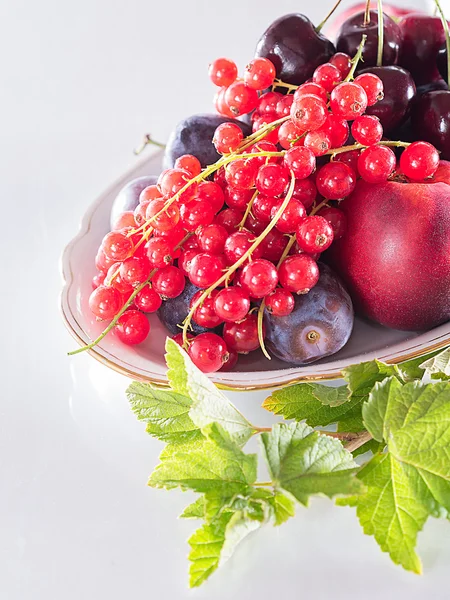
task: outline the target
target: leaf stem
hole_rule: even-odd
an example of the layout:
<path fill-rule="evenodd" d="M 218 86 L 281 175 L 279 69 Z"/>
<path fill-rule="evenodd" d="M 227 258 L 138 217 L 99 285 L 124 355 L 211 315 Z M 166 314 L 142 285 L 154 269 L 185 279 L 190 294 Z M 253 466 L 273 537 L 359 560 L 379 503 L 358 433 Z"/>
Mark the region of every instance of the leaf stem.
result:
<path fill-rule="evenodd" d="M 362 55 L 365 44 L 367 39 L 367 35 L 363 34 L 357 51 L 355 55 L 351 61 L 352 66 L 347 76 L 344 81 L 349 82 L 347 81 L 352 81 L 354 77 L 353 77 L 357 67 L 360 60 L 362 60 Z"/>
<path fill-rule="evenodd" d="M 320 33 L 322 29 L 329 19 L 334 13 L 340 4 L 342 0 L 337 0 L 337 1 L 333 7 L 324 19 L 315 29 L 317 33 Z"/>
<path fill-rule="evenodd" d="M 445 34 L 446 47 L 447 53 L 447 67 L 448 71 L 447 76 L 447 82 L 449 85 L 450 79 L 450 35 L 448 23 L 439 0 L 435 0 L 436 9 L 439 13 L 442 23 Z"/>
<path fill-rule="evenodd" d="M 382 0 L 378 0 L 378 41 L 377 62 L 377 66 L 382 66 L 383 59 L 384 39 L 384 18 Z"/>
<path fill-rule="evenodd" d="M 267 482 L 258 482 L 251 484 L 255 487 L 274 487 L 274 483 L 271 481 Z"/>

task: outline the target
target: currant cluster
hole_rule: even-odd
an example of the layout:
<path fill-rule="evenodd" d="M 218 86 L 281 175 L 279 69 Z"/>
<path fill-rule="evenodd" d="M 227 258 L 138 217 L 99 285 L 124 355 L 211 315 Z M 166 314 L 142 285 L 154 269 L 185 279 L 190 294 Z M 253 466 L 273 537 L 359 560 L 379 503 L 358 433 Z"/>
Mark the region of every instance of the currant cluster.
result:
<path fill-rule="evenodd" d="M 251 60 L 241 80 L 234 62 L 223 58 L 214 61 L 209 70 L 210 79 L 220 88 L 215 101 L 219 114 L 233 116 L 252 112 L 253 134 L 245 138 L 239 125 L 230 121 L 217 126 L 212 141 L 221 159 L 203 170 L 199 160 L 191 153 L 178 158 L 173 168 L 162 171 L 157 183 L 142 190 L 136 210 L 120 214 L 111 232 L 104 237 L 95 261 L 98 272 L 88 306 L 97 319 L 108 321 L 121 341 L 131 345 L 143 342 L 151 330 L 146 314 L 157 311 L 165 300 L 177 298 L 185 288 L 186 277 L 198 290 L 192 298 L 182 331 L 173 338 L 186 348 L 193 362 L 206 373 L 234 367 L 239 355 L 264 347 L 264 311 L 275 317 L 288 317 L 295 308 L 295 294 L 306 294 L 319 282 L 318 258 L 334 242 L 346 233 L 346 217 L 338 204 L 354 190 L 358 176 L 370 183 L 382 183 L 395 174 L 417 181 L 433 176 L 440 160 L 437 151 L 424 141 L 407 144 L 382 141 L 383 129 L 379 119 L 364 112 L 383 98 L 383 82 L 371 72 L 353 77 L 364 39 L 355 59 L 343 53 L 334 54 L 330 61 L 317 67 L 310 80 L 297 87 L 275 80 L 275 67 L 266 57 Z M 190 332 L 191 322 L 210 330 L 193 337 Z M 405 147 L 398 164 L 391 145 Z M 284 86 L 289 93 L 283 95 L 275 89 Z M 346 146 L 350 134 L 355 142 Z"/>

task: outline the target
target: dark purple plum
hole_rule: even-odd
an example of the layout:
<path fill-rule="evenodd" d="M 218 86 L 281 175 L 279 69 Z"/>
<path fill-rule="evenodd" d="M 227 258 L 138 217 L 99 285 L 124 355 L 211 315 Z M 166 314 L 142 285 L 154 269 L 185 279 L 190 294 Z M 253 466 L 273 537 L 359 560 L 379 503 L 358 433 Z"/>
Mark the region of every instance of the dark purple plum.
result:
<path fill-rule="evenodd" d="M 438 52 L 445 40 L 444 32 L 440 17 L 421 14 L 411 14 L 404 17 L 398 24 L 402 34 L 402 41 L 398 64 L 408 70 L 413 77 L 417 85 L 422 85 L 440 78 L 437 66 L 437 56 Z"/>
<path fill-rule="evenodd" d="M 435 146 L 441 153 L 441 159 L 450 160 L 450 90 L 438 90 L 428 92 L 422 95 L 413 105 L 411 115 L 412 126 L 416 139 L 427 141 Z"/>
<path fill-rule="evenodd" d="M 185 288 L 181 295 L 175 298 L 165 300 L 157 312 L 159 319 L 173 336 L 181 332 L 180 327 L 188 314 L 190 309 L 190 302 L 195 293 L 200 289 L 192 284 L 187 278 Z M 195 335 L 209 331 L 216 331 L 217 329 L 212 330 L 198 325 L 192 321 L 192 331 Z"/>
<path fill-rule="evenodd" d="M 367 37 L 363 51 L 363 58 L 364 64 L 368 67 L 377 65 L 378 41 L 378 13 L 374 10 L 370 10 L 370 23 L 364 24 L 364 11 L 357 13 L 353 15 L 343 23 L 338 34 L 336 44 L 337 51 L 346 53 L 353 57 L 356 53 L 361 42 L 362 35 L 366 33 Z M 392 18 L 384 13 L 384 33 L 383 54 L 382 63 L 387 66 L 397 64 L 402 37 L 400 28 Z"/>
<path fill-rule="evenodd" d="M 198 158 L 203 167 L 215 163 L 220 157 L 215 148 L 212 141 L 216 128 L 221 124 L 227 122 L 232 122 L 237 124 L 242 130 L 245 136 L 251 135 L 251 127 L 246 123 L 233 119 L 214 114 L 196 114 L 180 121 L 172 133 L 166 146 L 164 158 L 164 167 L 169 169 L 173 167 L 177 158 L 185 154 L 193 154 Z"/>
<path fill-rule="evenodd" d="M 413 79 L 409 72 L 401 67 L 393 66 L 373 67 L 363 69 L 358 73 L 364 73 L 368 72 L 376 75 L 383 81 L 384 89 L 384 99 L 367 108 L 366 114 L 377 116 L 380 120 L 385 134 L 388 135 L 391 131 L 400 126 L 407 120 L 410 110 L 412 101 L 416 92 L 416 87 Z"/>
<path fill-rule="evenodd" d="M 122 188 L 115 199 L 111 210 L 110 221 L 110 225 L 112 228 L 120 213 L 128 211 L 133 211 L 139 203 L 139 197 L 142 190 L 151 185 L 156 184 L 158 177 L 156 176 L 142 176 L 131 181 Z"/>
<path fill-rule="evenodd" d="M 288 14 L 274 21 L 262 35 L 257 45 L 255 56 L 270 59 L 276 68 L 276 76 L 284 82 L 297 85 L 301 84 L 311 77 L 317 66 L 328 61 L 335 52 L 335 48 L 331 41 L 321 34 L 316 32 L 314 25 L 307 17 L 301 14 Z"/>
<path fill-rule="evenodd" d="M 270 352 L 278 358 L 286 362 L 296 365 L 306 365 L 337 352 L 347 343 L 352 331 L 354 320 L 354 313 L 352 303 L 349 295 L 338 278 L 327 265 L 320 264 L 320 280 L 308 294 L 295 296 L 295 310 L 287 317 L 276 317 L 265 312 L 264 321 L 266 332 L 265 344 Z"/>

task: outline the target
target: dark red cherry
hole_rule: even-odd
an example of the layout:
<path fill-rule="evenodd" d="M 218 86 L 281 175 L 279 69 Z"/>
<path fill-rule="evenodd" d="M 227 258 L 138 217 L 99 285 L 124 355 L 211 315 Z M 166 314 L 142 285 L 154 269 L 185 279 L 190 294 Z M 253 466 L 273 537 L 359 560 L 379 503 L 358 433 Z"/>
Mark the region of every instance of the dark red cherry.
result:
<path fill-rule="evenodd" d="M 440 74 L 445 83 L 448 79 L 448 71 L 447 50 L 445 44 L 439 51 L 437 57 L 437 66 Z"/>
<path fill-rule="evenodd" d="M 399 25 L 403 38 L 398 63 L 400 65 L 409 71 L 413 77 L 417 85 L 425 84 L 440 78 L 440 76 L 437 66 L 437 57 L 439 50 L 445 42 L 445 36 L 440 17 L 421 14 L 411 14 L 401 19 Z"/>
<path fill-rule="evenodd" d="M 329 58 L 335 53 L 335 49 L 331 41 L 316 31 L 312 22 L 305 16 L 301 14 L 288 14 L 274 21 L 262 35 L 256 47 L 256 56 L 268 58 L 274 65 L 276 69 L 276 76 L 283 81 L 291 84 L 300 85 L 312 76 L 314 71 L 320 64 L 328 62 Z"/>
<path fill-rule="evenodd" d="M 435 146 L 441 153 L 441 159 L 450 160 L 450 91 L 446 90 L 439 90 L 425 93 L 413 104 L 411 116 L 412 127 L 417 140 L 422 140 L 427 141 Z"/>
<path fill-rule="evenodd" d="M 375 116 L 379 118 L 386 135 L 395 128 L 399 126 L 407 119 L 410 109 L 412 100 L 416 92 L 416 88 L 412 76 L 404 69 L 398 66 L 385 66 L 381 67 L 372 67 L 362 70 L 361 73 L 369 72 L 375 74 L 382 80 L 384 88 L 384 98 L 366 109 L 366 114 Z"/>
<path fill-rule="evenodd" d="M 363 60 L 366 67 L 372 66 L 377 64 L 378 41 L 378 12 L 373 9 L 370 13 L 370 22 L 364 25 L 364 11 L 355 14 L 345 21 L 342 25 L 338 33 L 336 45 L 338 51 L 343 52 L 351 56 L 355 55 L 361 42 L 362 35 L 366 33 L 367 39 L 363 51 Z M 401 32 L 399 27 L 393 19 L 384 13 L 384 33 L 383 56 L 383 65 L 393 65 L 397 64 L 401 41 Z"/>

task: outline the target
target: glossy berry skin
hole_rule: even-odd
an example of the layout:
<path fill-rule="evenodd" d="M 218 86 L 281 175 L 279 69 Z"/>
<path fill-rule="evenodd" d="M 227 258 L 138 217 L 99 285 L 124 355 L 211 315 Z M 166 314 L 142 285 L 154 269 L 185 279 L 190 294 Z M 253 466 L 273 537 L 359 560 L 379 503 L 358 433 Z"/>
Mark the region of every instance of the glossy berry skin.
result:
<path fill-rule="evenodd" d="M 259 168 L 255 182 L 257 190 L 262 194 L 273 197 L 281 195 L 285 190 L 289 182 L 289 172 L 287 168 L 281 165 L 270 163 Z"/>
<path fill-rule="evenodd" d="M 125 260 L 120 267 L 120 276 L 123 282 L 125 282 L 133 286 L 137 286 L 148 278 L 152 269 L 149 259 L 146 257 L 140 257 L 134 256 Z"/>
<path fill-rule="evenodd" d="M 276 74 L 274 65 L 266 58 L 261 57 L 253 59 L 246 67 L 244 74 L 244 81 L 247 86 L 256 90 L 263 90 L 269 87 L 273 84 Z"/>
<path fill-rule="evenodd" d="M 228 348 L 240 354 L 246 354 L 259 348 L 260 347 L 258 335 L 257 318 L 256 314 L 250 314 L 242 321 L 238 323 L 225 323 L 223 330 L 223 338 Z"/>
<path fill-rule="evenodd" d="M 224 254 L 229 264 L 233 264 L 239 260 L 250 248 L 253 244 L 255 240 L 255 236 L 253 234 L 243 230 L 232 233 L 227 239 L 224 246 Z M 259 258 L 262 254 L 262 250 L 261 246 L 257 246 L 252 254 L 252 258 Z"/>
<path fill-rule="evenodd" d="M 146 243 L 146 248 L 147 256 L 152 267 L 161 268 L 172 263 L 172 245 L 162 237 L 153 237 Z"/>
<path fill-rule="evenodd" d="M 231 208 L 235 208 L 241 210 L 245 210 L 254 193 L 254 189 L 248 189 L 242 190 L 230 187 L 224 189 L 225 203 Z"/>
<path fill-rule="evenodd" d="M 291 109 L 291 117 L 294 123 L 301 132 L 312 131 L 319 129 L 326 121 L 328 113 L 326 103 L 318 97 L 313 95 L 304 95 L 297 99 L 294 99 Z"/>
<path fill-rule="evenodd" d="M 440 78 L 436 61 L 438 51 L 445 42 L 445 35 L 441 20 L 439 16 L 431 16 L 423 14 L 412 14 L 406 16 L 398 23 L 403 37 L 398 64 L 399 64 L 411 73 L 417 85 L 422 85 Z"/>
<path fill-rule="evenodd" d="M 137 308 L 144 312 L 148 313 L 152 313 L 157 311 L 160 307 L 162 303 L 162 300 L 158 293 L 149 285 L 146 285 L 136 296 L 134 302 Z"/>
<path fill-rule="evenodd" d="M 193 258 L 199 253 L 199 249 L 198 248 L 194 249 L 189 249 L 181 251 L 177 264 L 179 269 L 182 271 L 185 276 L 189 276 L 190 269 Z"/>
<path fill-rule="evenodd" d="M 134 245 L 130 237 L 128 237 L 123 233 L 119 231 L 112 231 L 105 236 L 102 241 L 102 250 L 107 258 L 113 261 L 122 261 L 132 254 Z"/>
<path fill-rule="evenodd" d="M 317 215 L 306 217 L 302 222 L 301 222 L 297 230 L 296 235 L 297 243 L 299 247 L 303 252 L 310 253 L 322 252 L 329 248 L 333 241 L 334 236 L 332 227 L 326 219 Z"/>
<path fill-rule="evenodd" d="M 289 116 L 291 107 L 294 99 L 293 94 L 286 95 L 288 96 L 283 96 L 278 102 L 276 106 L 276 112 L 278 117 L 281 118 L 287 116 Z"/>
<path fill-rule="evenodd" d="M 128 345 L 136 345 L 142 343 L 148 336 L 150 329 L 150 325 L 147 319 L 143 313 L 137 310 L 127 310 L 119 319 L 114 329 L 115 333 L 120 340 L 122 342 Z"/>
<path fill-rule="evenodd" d="M 101 272 L 99 272 L 93 277 L 92 282 L 92 289 L 94 290 L 104 283 L 105 279 L 105 274 Z"/>
<path fill-rule="evenodd" d="M 201 229 L 198 233 L 198 243 L 201 251 L 213 254 L 222 254 L 224 249 L 225 242 L 228 236 L 228 232 L 223 226 L 213 223 Z"/>
<path fill-rule="evenodd" d="M 222 272 L 225 267 L 225 262 L 222 256 L 213 255 L 208 253 L 199 253 L 192 259 L 189 272 L 189 280 L 195 285 L 201 288 L 207 288 L 217 281 L 223 273 Z"/>
<path fill-rule="evenodd" d="M 298 200 L 292 197 L 277 222 L 276 224 L 276 228 L 283 233 L 293 233 L 306 215 L 306 211 L 302 203 Z M 271 214 L 272 219 L 274 219 L 283 202 L 281 199 L 272 207 Z"/>
<path fill-rule="evenodd" d="M 283 158 L 285 167 L 292 171 L 297 179 L 304 179 L 310 176 L 314 171 L 316 167 L 316 160 L 314 154 L 310 149 L 303 147 L 295 147 L 288 150 Z"/>
<path fill-rule="evenodd" d="M 250 308 L 250 299 L 246 290 L 240 287 L 232 286 L 222 290 L 215 296 L 214 305 L 215 312 L 222 321 L 234 323 L 243 320 L 247 314 Z"/>
<path fill-rule="evenodd" d="M 364 113 L 367 107 L 367 96 L 363 88 L 354 82 L 343 82 L 336 86 L 333 90 L 330 97 L 330 106 L 334 115 L 348 120 L 352 120 Z"/>
<path fill-rule="evenodd" d="M 284 288 L 279 287 L 265 297 L 265 303 L 266 311 L 273 315 L 278 317 L 283 316 L 288 316 L 294 310 L 295 304 L 295 299 L 291 292 L 290 292 Z"/>
<path fill-rule="evenodd" d="M 284 96 L 278 92 L 269 91 L 261 95 L 258 102 L 257 108 L 257 112 L 261 115 L 275 115 L 277 112 L 277 107 L 278 103 Z"/>
<path fill-rule="evenodd" d="M 347 229 L 347 221 L 346 216 L 344 212 L 338 208 L 334 207 L 328 207 L 328 206 L 321 209 L 317 214 L 327 220 L 331 226 L 333 230 L 333 241 L 341 238 L 345 233 Z"/>
<path fill-rule="evenodd" d="M 327 130 L 322 126 L 319 130 L 315 131 L 308 132 L 304 139 L 304 146 L 313 152 L 315 157 L 319 157 L 324 155 L 330 150 L 332 146 L 331 138 Z"/>
<path fill-rule="evenodd" d="M 439 154 L 435 148 L 430 144 L 426 142 L 414 142 L 404 150 L 400 158 L 400 168 L 403 174 L 409 178 L 418 181 L 426 179 L 434 175 L 439 165 Z"/>
<path fill-rule="evenodd" d="M 441 159 L 450 159 L 450 91 L 442 90 L 424 93 L 413 105 L 411 115 L 411 120 L 414 133 L 417 139 L 427 141 L 437 148 L 441 153 Z"/>
<path fill-rule="evenodd" d="M 336 46 L 338 51 L 353 57 L 356 53 L 363 34 L 367 34 L 367 39 L 363 51 L 363 59 L 366 66 L 376 65 L 377 61 L 378 43 L 378 14 L 376 10 L 370 10 L 370 22 L 364 25 L 364 11 L 355 14 L 348 18 L 342 25 L 337 37 Z M 402 38 L 402 34 L 399 27 L 392 18 L 384 13 L 384 34 L 383 57 L 382 63 L 385 65 L 392 65 L 397 64 Z"/>
<path fill-rule="evenodd" d="M 312 290 L 307 294 L 295 296 L 295 308 L 287 317 L 276 316 L 265 310 L 264 321 L 266 329 L 266 335 L 265 344 L 270 353 L 283 361 L 296 365 L 302 365 L 309 364 L 339 351 L 347 342 L 352 331 L 354 318 L 352 304 L 348 294 L 338 279 L 326 265 L 320 265 L 320 278 Z"/>
<path fill-rule="evenodd" d="M 199 288 L 195 286 L 188 280 L 186 280 L 185 287 L 182 293 L 175 298 L 165 300 L 162 304 L 157 313 L 158 317 L 162 323 L 173 336 L 180 333 L 182 324 L 189 312 L 191 300 L 195 293 L 199 291 Z M 194 334 L 202 333 L 209 330 L 192 321 L 191 323 Z"/>
<path fill-rule="evenodd" d="M 168 298 L 175 298 L 181 294 L 185 286 L 185 276 L 181 270 L 174 266 L 171 265 L 157 271 L 157 273 L 153 276 L 152 281 L 153 289 L 165 299 Z"/>
<path fill-rule="evenodd" d="M 342 52 L 338 52 L 330 58 L 329 62 L 333 65 L 339 70 L 342 80 L 346 78 L 351 69 L 352 64 L 350 56 Z"/>
<path fill-rule="evenodd" d="M 316 285 L 319 278 L 319 270 L 316 261 L 307 254 L 298 254 L 300 255 L 289 256 L 284 260 L 279 269 L 279 280 L 282 287 L 295 294 L 306 294 Z"/>
<path fill-rule="evenodd" d="M 209 66 L 208 74 L 211 80 L 215 85 L 220 87 L 225 86 L 229 86 L 237 79 L 238 71 L 236 64 L 232 60 L 225 58 L 218 58 L 212 62 Z"/>
<path fill-rule="evenodd" d="M 366 146 L 377 144 L 382 139 L 383 133 L 383 129 L 381 123 L 376 117 L 368 115 L 362 115 L 356 119 L 352 124 L 351 129 L 352 134 L 356 142 Z"/>
<path fill-rule="evenodd" d="M 119 213 L 116 219 L 112 224 L 111 231 L 118 231 L 124 228 L 130 227 L 135 229 L 136 223 L 134 216 L 134 211 L 126 211 L 122 213 Z"/>
<path fill-rule="evenodd" d="M 196 199 L 188 203 L 180 206 L 180 222 L 185 229 L 192 232 L 202 226 L 210 225 L 213 222 L 215 214 L 212 205 L 206 200 Z"/>
<path fill-rule="evenodd" d="M 382 80 L 375 74 L 370 72 L 364 72 L 357 76 L 354 81 L 359 85 L 365 90 L 368 102 L 368 106 L 372 106 L 383 99 L 384 95 L 384 88 Z"/>
<path fill-rule="evenodd" d="M 313 77 L 313 82 L 319 85 L 324 88 L 327 92 L 331 92 L 334 87 L 341 81 L 341 73 L 337 67 L 330 63 L 325 63 L 318 66 L 314 72 Z"/>
<path fill-rule="evenodd" d="M 122 296 L 120 292 L 113 287 L 107 287 L 103 285 L 100 285 L 92 292 L 89 298 L 89 307 L 91 311 L 98 319 L 107 320 L 111 320 L 119 311 L 122 307 Z"/>
<path fill-rule="evenodd" d="M 214 222 L 224 227 L 229 233 L 233 233 L 236 229 L 244 216 L 243 212 L 237 209 L 228 208 L 221 211 L 216 217 Z"/>
<path fill-rule="evenodd" d="M 248 291 L 251 297 L 256 298 L 262 298 L 274 290 L 278 282 L 278 276 L 276 266 L 271 262 L 264 259 L 257 259 L 247 264 L 243 269 L 240 276 L 240 283 L 244 289 Z"/>
<path fill-rule="evenodd" d="M 210 181 L 205 181 L 199 184 L 197 192 L 197 198 L 207 200 L 211 204 L 214 214 L 217 214 L 223 206 L 224 202 L 224 194 L 222 189 L 217 183 Z"/>
<path fill-rule="evenodd" d="M 300 180 L 296 180 L 293 193 L 293 197 L 301 201 L 307 211 L 313 204 L 317 196 L 317 189 L 314 183 L 310 178 Z"/>
<path fill-rule="evenodd" d="M 228 372 L 233 370 L 233 369 L 236 365 L 238 361 L 239 356 L 237 352 L 228 349 L 228 358 L 224 363 L 220 371 L 224 372 Z"/>
<path fill-rule="evenodd" d="M 201 171 L 201 164 L 197 157 L 189 154 L 185 154 L 176 159 L 174 166 L 176 168 L 181 169 L 188 172 L 192 177 L 199 175 Z"/>
<path fill-rule="evenodd" d="M 334 46 L 327 38 L 316 32 L 313 24 L 306 16 L 299 14 L 288 14 L 274 21 L 263 34 L 256 47 L 256 56 L 261 56 L 267 58 L 274 64 L 277 77 L 285 82 L 297 85 L 301 84 L 311 77 L 316 67 L 325 62 L 334 54 Z"/>
<path fill-rule="evenodd" d="M 360 154 L 360 150 L 352 150 L 354 151 L 343 152 L 336 155 L 334 161 L 336 162 L 340 162 L 344 163 L 352 169 L 356 174 L 358 171 L 358 158 Z"/>
<path fill-rule="evenodd" d="M 278 141 L 282 148 L 288 150 L 296 146 L 303 146 L 303 138 L 301 138 L 302 133 L 291 119 L 285 122 L 279 127 L 278 132 Z"/>
<path fill-rule="evenodd" d="M 360 313 L 381 324 L 391 328 L 410 331 L 428 330 L 450 319 L 450 305 L 448 299 L 450 280 L 449 242 L 450 238 L 450 181 L 448 164 L 441 160 L 441 165 L 446 166 L 443 176 L 445 183 L 438 176 L 440 169 L 430 183 L 402 183 L 391 181 L 376 185 L 359 180 L 355 191 L 341 206 L 347 217 L 349 235 L 345 235 L 332 246 L 328 253 L 330 260 L 342 277 Z"/>
<path fill-rule="evenodd" d="M 347 196 L 354 190 L 356 183 L 356 174 L 349 166 L 341 162 L 336 162 L 332 161 L 321 167 L 317 174 L 316 183 L 318 192 L 326 198 L 331 200 L 335 200 L 343 198 Z"/>
<path fill-rule="evenodd" d="M 220 154 L 227 154 L 236 150 L 243 139 L 243 133 L 241 128 L 237 124 L 231 123 L 222 123 L 216 130 L 214 134 L 213 141 L 215 147 Z"/>
<path fill-rule="evenodd" d="M 254 200 L 252 206 L 252 212 L 255 217 L 261 222 L 265 224 L 269 223 L 271 219 L 271 212 L 273 207 L 278 203 L 278 199 L 273 197 L 266 196 L 259 194 Z"/>
<path fill-rule="evenodd" d="M 146 211 L 146 218 L 154 229 L 161 231 L 169 231 L 177 225 L 180 219 L 180 215 L 178 207 L 175 203 L 166 208 L 166 202 L 163 200 L 154 200 L 148 203 Z"/>
<path fill-rule="evenodd" d="M 398 66 L 381 66 L 362 70 L 361 73 L 371 73 L 377 75 L 383 83 L 383 99 L 368 107 L 365 114 L 375 116 L 379 118 L 383 128 L 385 135 L 389 134 L 392 130 L 404 123 L 408 117 L 416 91 L 416 87 L 413 79 L 409 72 Z"/>
<path fill-rule="evenodd" d="M 276 262 L 280 259 L 286 246 L 288 242 L 286 236 L 276 229 L 272 229 L 267 235 L 259 247 L 262 249 L 262 254 L 263 258 Z"/>
<path fill-rule="evenodd" d="M 350 128 L 346 120 L 333 114 L 329 114 L 326 121 L 322 127 L 317 132 L 325 131 L 330 139 L 332 148 L 338 148 L 346 144 L 347 140 L 348 140 Z"/>
<path fill-rule="evenodd" d="M 227 166 L 225 174 L 226 180 L 229 186 L 239 190 L 247 190 L 255 186 L 255 179 L 257 172 L 257 167 L 251 160 L 245 159 L 236 159 Z"/>
<path fill-rule="evenodd" d="M 228 349 L 223 339 L 215 333 L 202 333 L 190 341 L 188 352 L 189 356 L 195 365 L 204 373 L 210 373 L 218 371 L 228 359 Z"/>
<path fill-rule="evenodd" d="M 389 147 L 376 145 L 369 147 L 360 153 L 358 160 L 358 172 L 364 180 L 370 183 L 381 183 L 387 180 L 388 178 L 394 171 L 396 166 L 396 158 L 394 153 Z"/>
<path fill-rule="evenodd" d="M 328 101 L 328 96 L 326 90 L 321 86 L 311 81 L 303 84 L 298 87 L 294 93 L 294 102 L 303 96 L 308 95 L 312 95 L 316 96 L 322 100 L 326 104 Z"/>
<path fill-rule="evenodd" d="M 225 101 L 233 115 L 237 117 L 248 113 L 255 109 L 258 103 L 258 96 L 257 91 L 251 88 L 241 81 L 237 81 L 230 85 L 225 93 Z"/>
<path fill-rule="evenodd" d="M 214 328 L 220 325 L 224 320 L 216 314 L 215 307 L 215 299 L 219 293 L 217 290 L 213 290 L 209 296 L 203 301 L 201 305 L 196 308 L 193 314 L 193 320 L 199 325 L 206 328 Z M 203 290 L 199 290 L 192 298 L 190 305 L 191 310 L 194 305 L 203 294 Z"/>
<path fill-rule="evenodd" d="M 109 269 L 104 279 L 104 283 L 109 286 L 111 286 L 118 290 L 120 293 L 125 294 L 129 293 L 133 291 L 133 287 L 127 282 L 122 280 L 120 273 L 120 269 L 121 263 L 114 263 Z"/>

